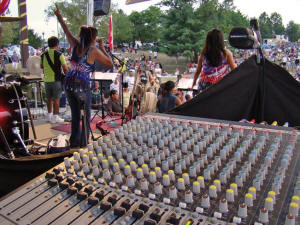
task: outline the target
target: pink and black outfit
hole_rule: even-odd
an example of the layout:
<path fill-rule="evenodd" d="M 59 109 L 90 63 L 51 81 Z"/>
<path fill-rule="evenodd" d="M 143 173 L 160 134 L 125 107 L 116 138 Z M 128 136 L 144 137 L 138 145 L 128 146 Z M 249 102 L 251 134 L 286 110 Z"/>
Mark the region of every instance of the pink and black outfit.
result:
<path fill-rule="evenodd" d="M 199 82 L 198 87 L 198 91 L 200 92 L 211 86 L 211 85 L 216 83 L 224 77 L 229 71 L 229 66 L 225 58 L 222 55 L 222 60 L 220 64 L 216 67 L 209 65 L 209 64 L 205 56 L 203 56 L 202 65 L 202 73 L 201 73 Z"/>

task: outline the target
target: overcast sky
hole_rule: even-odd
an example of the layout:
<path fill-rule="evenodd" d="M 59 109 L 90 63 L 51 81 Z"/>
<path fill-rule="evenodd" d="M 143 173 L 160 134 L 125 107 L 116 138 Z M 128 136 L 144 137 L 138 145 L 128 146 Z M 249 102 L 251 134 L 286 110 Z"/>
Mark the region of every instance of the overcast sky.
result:
<path fill-rule="evenodd" d="M 238 0 L 234 0 L 235 5 L 242 13 L 251 17 L 258 17 L 265 10 L 269 15 L 273 12 L 277 12 L 281 14 L 285 26 L 291 19 L 295 22 L 300 24 L 300 0 Z M 27 15 L 29 28 L 33 29 L 41 35 L 45 31 L 45 39 L 52 35 L 57 35 L 57 26 L 56 19 L 53 18 L 46 22 L 46 16 L 43 11 L 48 8 L 54 0 L 27 0 Z M 112 0 L 112 3 L 118 4 L 118 8 L 124 9 L 125 13 L 130 14 L 133 10 L 140 11 L 144 10 L 152 4 L 160 2 L 159 0 L 153 0 L 145 2 L 129 5 L 125 5 L 125 0 Z M 9 8 L 13 16 L 18 16 L 17 5 L 17 0 L 12 0 Z"/>

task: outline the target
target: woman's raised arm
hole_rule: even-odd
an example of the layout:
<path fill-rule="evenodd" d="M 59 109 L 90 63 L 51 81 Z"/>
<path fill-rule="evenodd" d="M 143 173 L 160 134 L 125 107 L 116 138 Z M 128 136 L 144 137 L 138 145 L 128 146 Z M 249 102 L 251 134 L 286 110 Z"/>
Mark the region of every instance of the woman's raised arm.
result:
<path fill-rule="evenodd" d="M 67 26 L 61 14 L 60 15 L 60 11 L 57 5 L 58 4 L 54 4 L 56 5 L 56 9 L 54 10 L 54 14 L 56 15 L 58 20 L 66 35 L 66 36 L 71 48 L 73 48 L 78 42 L 79 44 L 79 42 L 70 31 Z"/>

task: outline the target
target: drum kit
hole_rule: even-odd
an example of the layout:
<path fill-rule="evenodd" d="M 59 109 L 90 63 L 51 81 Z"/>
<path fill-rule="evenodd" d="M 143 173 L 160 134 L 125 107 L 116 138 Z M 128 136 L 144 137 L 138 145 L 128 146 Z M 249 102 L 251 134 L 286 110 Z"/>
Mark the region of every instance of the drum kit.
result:
<path fill-rule="evenodd" d="M 0 81 L 0 147 L 0 153 L 1 157 L 7 157 L 13 159 L 16 157 L 30 155 L 30 151 L 28 150 L 27 145 L 34 143 L 29 137 L 29 123 L 31 123 L 33 132 L 35 137 L 35 132 L 29 106 L 28 107 L 27 97 L 23 93 L 21 87 L 21 83 L 14 81 L 6 81 L 6 75 L 3 69 L 2 74 Z"/>

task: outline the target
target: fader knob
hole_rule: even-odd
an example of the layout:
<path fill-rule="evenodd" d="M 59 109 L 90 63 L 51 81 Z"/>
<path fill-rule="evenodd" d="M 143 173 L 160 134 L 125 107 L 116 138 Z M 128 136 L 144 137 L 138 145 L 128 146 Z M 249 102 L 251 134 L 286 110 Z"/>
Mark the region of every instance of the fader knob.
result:
<path fill-rule="evenodd" d="M 80 192 L 77 193 L 77 199 L 81 201 L 86 199 L 88 196 L 89 195 L 85 192 L 80 191 Z"/>
<path fill-rule="evenodd" d="M 205 195 L 202 195 L 201 201 L 201 205 L 202 207 L 207 209 L 208 208 L 210 207 L 210 199 L 208 195 L 207 194 L 203 194 Z"/>
<path fill-rule="evenodd" d="M 149 176 L 149 182 L 151 183 L 155 183 L 156 181 L 156 173 L 154 171 L 150 171 Z"/>
<path fill-rule="evenodd" d="M 234 202 L 234 191 L 231 189 L 227 189 L 226 192 L 226 200 L 229 202 Z"/>
<path fill-rule="evenodd" d="M 245 203 L 248 207 L 252 207 L 253 205 L 253 195 L 251 193 L 247 193 L 245 196 Z"/>
<path fill-rule="evenodd" d="M 189 175 L 188 173 L 184 173 L 183 175 L 184 185 L 189 185 L 190 184 L 190 180 Z"/>
<path fill-rule="evenodd" d="M 221 213 L 227 213 L 228 211 L 228 204 L 226 199 L 224 198 L 220 200 L 219 205 L 219 209 Z"/>
<path fill-rule="evenodd" d="M 273 211 L 273 205 L 274 203 L 272 198 L 269 197 L 265 199 L 264 207 L 269 211 Z"/>
<path fill-rule="evenodd" d="M 297 203 L 293 202 L 291 202 L 289 206 L 289 214 L 291 214 L 295 217 L 299 216 L 298 215 L 299 207 Z"/>
<path fill-rule="evenodd" d="M 180 190 L 185 190 L 185 186 L 184 179 L 183 178 L 179 178 L 177 181 L 177 188 Z"/>
<path fill-rule="evenodd" d="M 185 202 L 188 203 L 192 203 L 193 201 L 193 194 L 190 190 L 186 190 L 188 191 L 185 191 Z"/>
<path fill-rule="evenodd" d="M 238 214 L 239 217 L 244 219 L 245 218 L 247 217 L 247 205 L 243 203 L 239 205 Z"/>
<path fill-rule="evenodd" d="M 90 196 L 88 199 L 88 204 L 92 205 L 93 206 L 98 204 L 99 200 L 99 199 L 93 196 Z"/>
<path fill-rule="evenodd" d="M 133 176 L 131 175 L 130 174 L 127 178 L 127 183 L 128 187 L 132 188 L 135 187 L 135 180 Z"/>
<path fill-rule="evenodd" d="M 192 186 L 193 193 L 197 195 L 198 194 L 200 194 L 200 183 L 198 181 L 194 181 L 193 184 L 193 188 Z"/>
<path fill-rule="evenodd" d="M 78 189 L 75 187 L 72 186 L 68 188 L 67 192 L 69 195 L 73 195 L 73 194 L 77 193 Z"/>
<path fill-rule="evenodd" d="M 163 177 L 163 184 L 166 188 L 167 187 L 170 185 L 170 178 L 168 174 L 164 174 Z"/>
<path fill-rule="evenodd" d="M 69 187 L 69 183 L 65 182 L 67 181 L 63 181 L 59 183 L 59 187 L 63 190 L 64 190 Z"/>
<path fill-rule="evenodd" d="M 295 225 L 295 218 L 292 214 L 289 214 L 286 216 L 285 225 Z"/>
<path fill-rule="evenodd" d="M 260 208 L 259 221 L 259 222 L 264 223 L 268 223 L 269 222 L 268 215 L 268 210 L 264 208 L 262 208 L 261 210 Z"/>
<path fill-rule="evenodd" d="M 171 186 L 169 189 L 169 198 L 173 200 L 177 199 L 177 190 L 175 186 Z"/>
<path fill-rule="evenodd" d="M 58 180 L 56 179 L 51 179 L 48 181 L 48 185 L 51 187 L 53 187 L 57 185 L 58 184 Z"/>
<path fill-rule="evenodd" d="M 162 190 L 163 188 L 160 182 L 156 182 L 154 186 L 154 191 L 156 195 L 162 195 Z"/>
<path fill-rule="evenodd" d="M 209 188 L 209 196 L 212 198 L 217 198 L 217 189 L 215 185 L 210 185 Z"/>
<path fill-rule="evenodd" d="M 148 191 L 148 183 L 147 179 L 143 178 L 142 178 L 140 182 L 140 186 L 142 191 Z"/>

